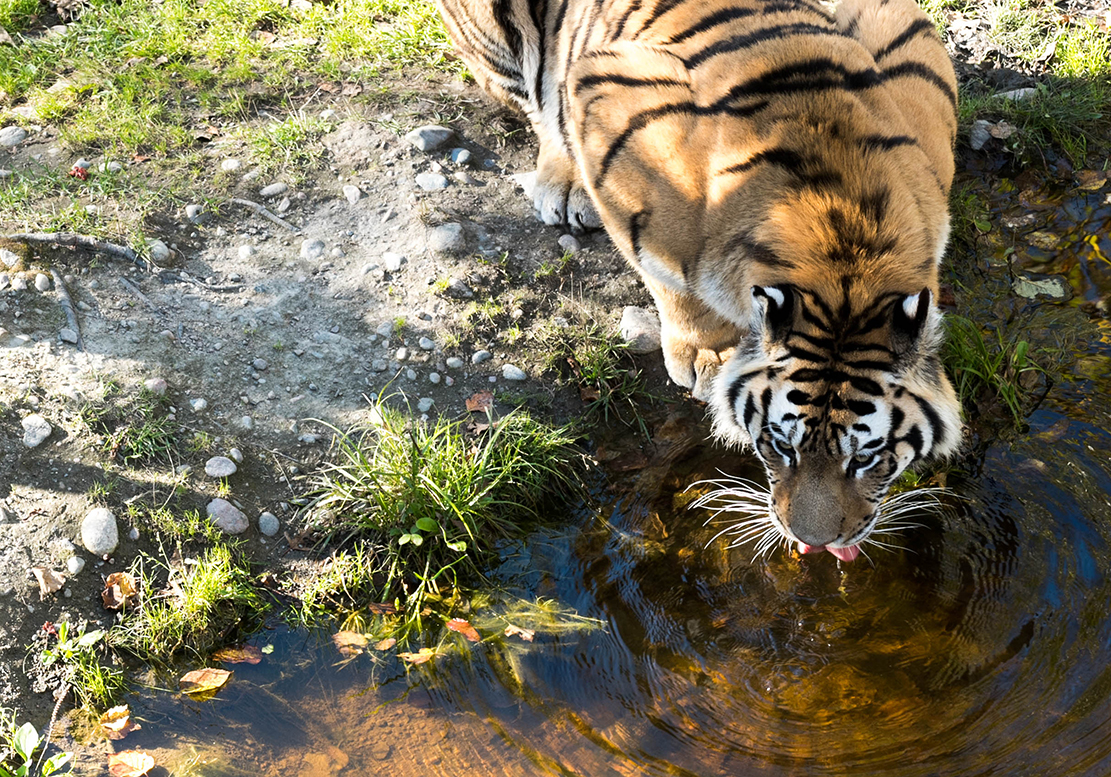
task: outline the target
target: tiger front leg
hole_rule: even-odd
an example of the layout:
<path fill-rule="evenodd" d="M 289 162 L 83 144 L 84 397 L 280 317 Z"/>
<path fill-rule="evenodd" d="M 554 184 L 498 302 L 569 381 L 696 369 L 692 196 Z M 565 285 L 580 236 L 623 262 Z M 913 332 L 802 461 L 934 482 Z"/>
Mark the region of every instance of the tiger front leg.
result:
<path fill-rule="evenodd" d="M 588 193 L 583 187 L 578 168 L 566 151 L 562 142 L 551 140 L 541 126 L 536 128 L 540 142 L 535 184 L 533 192 L 534 207 L 539 219 L 549 225 L 567 225 L 575 232 L 600 228 L 602 223 Z"/>
<path fill-rule="evenodd" d="M 719 315 L 693 296 L 672 289 L 646 276 L 645 281 L 654 297 L 661 320 L 661 341 L 666 367 L 670 378 L 677 384 L 689 389 L 695 398 L 705 402 L 711 398 L 713 382 L 719 370 L 732 354 L 744 334 L 743 330 Z"/>

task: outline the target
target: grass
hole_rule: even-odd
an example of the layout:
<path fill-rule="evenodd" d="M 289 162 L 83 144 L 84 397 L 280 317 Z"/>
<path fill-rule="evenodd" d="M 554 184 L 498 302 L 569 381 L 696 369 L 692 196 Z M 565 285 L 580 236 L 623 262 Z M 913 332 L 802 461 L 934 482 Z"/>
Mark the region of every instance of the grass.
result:
<path fill-rule="evenodd" d="M 80 706 L 92 710 L 103 710 L 113 705 L 127 689 L 123 669 L 106 664 L 109 658 L 105 649 L 105 631 L 73 627 L 70 623 L 63 621 L 54 625 L 55 634 L 47 637 L 50 641 L 40 652 L 38 659 L 44 667 L 57 666 L 62 672 L 66 682 L 73 690 Z"/>
<path fill-rule="evenodd" d="M 100 398 L 88 400 L 80 410 L 79 416 L 90 432 L 101 437 L 104 453 L 128 466 L 158 462 L 168 463 L 176 445 L 175 422 L 168 417 L 166 398 L 143 389 L 136 395 L 124 398 L 114 384 L 109 384 Z"/>
<path fill-rule="evenodd" d="M 468 433 L 462 421 L 442 419 L 421 423 L 391 409 L 381 399 L 372 411 L 373 422 L 370 428 L 336 436 L 335 460 L 318 473 L 311 514 L 326 517 L 320 528 L 336 534 L 355 534 L 372 544 L 363 546 L 359 569 L 375 571 L 376 587 L 365 580 L 352 588 L 377 591 L 378 602 L 394 602 L 405 613 L 405 624 L 419 623 L 422 606 L 469 579 L 478 579 L 499 540 L 520 535 L 525 527 L 547 516 L 553 508 L 582 492 L 577 472 L 582 456 L 573 448 L 574 436 L 567 427 L 551 428 L 518 411 Z M 313 593 L 310 604 L 333 596 L 351 563 L 350 559 L 333 561 L 336 584 Z"/>
<path fill-rule="evenodd" d="M 0 754 L 5 756 L 0 762 L 0 777 L 28 777 L 36 773 L 40 777 L 49 777 L 55 774 L 71 774 L 69 763 L 73 756 L 72 752 L 58 752 L 48 758 L 41 752 L 36 760 L 36 754 L 48 746 L 49 728 L 53 726 L 52 720 L 45 737 L 29 722 L 18 725 L 13 714 L 0 707 Z"/>
<path fill-rule="evenodd" d="M 0 0 L 0 27 L 10 33 L 18 32 L 31 24 L 39 10 L 39 0 Z"/>
<path fill-rule="evenodd" d="M 315 141 L 331 128 L 331 123 L 297 110 L 281 121 L 272 122 L 256 130 L 251 130 L 248 139 L 253 155 L 254 162 L 267 174 L 280 170 L 297 171 L 310 168 L 319 163 L 323 155 L 323 147 Z"/>
<path fill-rule="evenodd" d="M 219 646 L 233 642 L 256 627 L 260 618 L 268 609 L 269 603 L 254 583 L 249 563 L 233 546 L 225 543 L 211 544 L 198 558 L 175 563 L 166 558 L 159 560 L 139 557 L 131 572 L 140 582 L 141 599 L 137 609 L 125 613 L 123 620 L 109 631 L 108 640 L 113 647 L 124 650 L 152 663 L 165 662 L 182 653 L 204 657 Z"/>

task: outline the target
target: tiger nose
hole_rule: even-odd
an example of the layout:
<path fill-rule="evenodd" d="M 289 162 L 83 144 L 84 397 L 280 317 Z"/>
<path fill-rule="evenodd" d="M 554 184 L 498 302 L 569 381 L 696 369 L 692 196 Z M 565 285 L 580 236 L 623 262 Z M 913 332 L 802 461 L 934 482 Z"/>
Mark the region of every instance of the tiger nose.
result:
<path fill-rule="evenodd" d="M 797 540 L 814 547 L 822 547 L 831 543 L 839 538 L 843 516 L 836 503 L 828 494 L 823 494 L 820 489 L 808 490 L 797 495 L 792 499 L 784 500 L 778 512 L 786 526 Z"/>

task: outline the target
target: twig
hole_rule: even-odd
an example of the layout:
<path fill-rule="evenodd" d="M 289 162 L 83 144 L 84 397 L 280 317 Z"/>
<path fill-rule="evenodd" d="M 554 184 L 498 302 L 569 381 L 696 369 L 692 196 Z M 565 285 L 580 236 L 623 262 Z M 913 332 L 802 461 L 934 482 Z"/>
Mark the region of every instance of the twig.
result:
<path fill-rule="evenodd" d="M 102 241 L 87 235 L 68 232 L 57 232 L 55 233 L 21 233 L 5 235 L 0 235 L 0 239 L 28 243 L 51 243 L 71 247 L 81 247 L 127 259 L 145 269 L 143 263 L 135 251 L 128 247 Z"/>
<path fill-rule="evenodd" d="M 221 292 L 233 292 L 238 291 L 243 288 L 243 284 L 225 285 L 221 286 L 209 284 L 193 277 L 188 273 L 184 271 L 180 271 L 175 274 L 167 274 L 167 277 L 174 277 L 210 291 Z"/>
<path fill-rule="evenodd" d="M 121 283 L 127 288 L 147 306 L 154 313 L 161 315 L 162 311 L 157 308 L 143 293 L 137 284 L 125 277 L 120 276 Z"/>
<path fill-rule="evenodd" d="M 230 198 L 228 202 L 241 205 L 254 211 L 258 214 L 277 224 L 286 228 L 295 233 L 301 233 L 301 229 L 281 218 L 265 207 L 255 202 L 239 198 Z"/>
<path fill-rule="evenodd" d="M 80 350 L 84 352 L 85 348 L 72 298 L 66 286 L 62 277 L 56 269 L 52 268 L 50 271 L 54 282 L 55 288 L 59 296 L 61 304 L 66 315 L 68 327 L 76 333 L 77 345 Z"/>

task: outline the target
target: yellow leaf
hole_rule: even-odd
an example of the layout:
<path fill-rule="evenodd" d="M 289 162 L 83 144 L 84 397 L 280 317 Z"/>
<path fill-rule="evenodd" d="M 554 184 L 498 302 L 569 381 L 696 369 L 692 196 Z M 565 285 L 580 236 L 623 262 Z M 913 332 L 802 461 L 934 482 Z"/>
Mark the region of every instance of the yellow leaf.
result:
<path fill-rule="evenodd" d="M 517 635 L 523 640 L 530 642 L 534 641 L 535 631 L 533 630 L 522 628 L 511 624 L 506 627 L 504 633 L 506 637 Z"/>
<path fill-rule="evenodd" d="M 140 730 L 141 726 L 131 719 L 129 707 L 124 704 L 110 709 L 100 717 L 99 723 L 103 731 L 110 740 L 120 740 L 133 731 Z"/>
<path fill-rule="evenodd" d="M 120 609 L 125 606 L 134 606 L 138 604 L 139 598 L 138 586 L 134 577 L 126 572 L 115 572 L 108 575 L 105 581 L 105 588 L 102 592 L 102 601 L 107 609 Z"/>
<path fill-rule="evenodd" d="M 459 618 L 454 618 L 445 623 L 448 629 L 461 634 L 468 640 L 472 642 L 478 642 L 482 639 L 476 629 L 466 620 Z"/>
<path fill-rule="evenodd" d="M 223 669 L 211 668 L 202 668 L 202 669 L 190 671 L 180 678 L 179 687 L 182 692 L 191 695 L 210 695 L 224 686 L 230 678 L 232 672 Z"/>
<path fill-rule="evenodd" d="M 212 657 L 214 660 L 226 663 L 240 663 L 257 664 L 261 662 L 262 658 L 262 652 L 260 648 L 252 645 L 225 647 L 215 652 Z"/>
<path fill-rule="evenodd" d="M 398 654 L 403 660 L 412 664 L 423 664 L 436 656 L 436 651 L 426 647 L 420 649 L 417 653 L 403 652 Z"/>
<path fill-rule="evenodd" d="M 340 631 L 332 635 L 332 639 L 334 644 L 341 654 L 346 658 L 351 658 L 364 652 L 369 641 L 366 635 L 357 632 L 349 631 Z"/>
<path fill-rule="evenodd" d="M 153 757 L 143 751 L 129 750 L 111 754 L 108 761 L 111 777 L 144 777 L 155 765 Z"/>
<path fill-rule="evenodd" d="M 389 650 L 396 645 L 397 640 L 391 637 L 382 640 L 375 644 L 375 649 L 381 651 Z"/>

